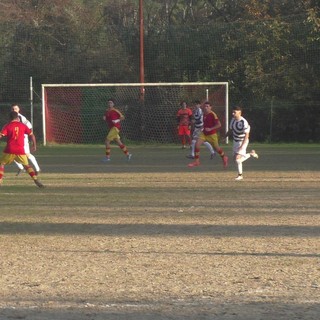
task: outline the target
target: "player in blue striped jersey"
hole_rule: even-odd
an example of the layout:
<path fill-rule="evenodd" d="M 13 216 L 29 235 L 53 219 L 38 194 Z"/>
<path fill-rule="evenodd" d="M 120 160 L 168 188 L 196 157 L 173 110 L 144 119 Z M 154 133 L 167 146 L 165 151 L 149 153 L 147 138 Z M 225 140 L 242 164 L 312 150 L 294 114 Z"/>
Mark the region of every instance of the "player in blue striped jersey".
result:
<path fill-rule="evenodd" d="M 229 128 L 229 132 L 226 134 L 232 133 L 233 141 L 233 149 L 234 159 L 237 165 L 238 169 L 238 175 L 235 180 L 243 180 L 243 168 L 242 163 L 251 157 L 258 159 L 258 154 L 253 150 L 249 153 L 246 152 L 249 142 L 250 126 L 248 122 L 242 115 L 242 108 L 238 106 L 235 106 L 232 113 L 233 117 L 230 123 Z"/>

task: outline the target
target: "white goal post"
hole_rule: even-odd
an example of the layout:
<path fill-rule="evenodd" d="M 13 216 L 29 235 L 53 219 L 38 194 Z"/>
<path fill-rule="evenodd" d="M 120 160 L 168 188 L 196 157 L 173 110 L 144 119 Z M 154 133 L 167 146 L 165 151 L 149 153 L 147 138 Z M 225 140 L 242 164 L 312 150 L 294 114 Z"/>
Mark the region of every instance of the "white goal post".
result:
<path fill-rule="evenodd" d="M 228 82 L 174 82 L 172 83 L 141 83 L 87 84 L 42 84 L 42 94 L 43 140 L 44 145 L 51 143 L 66 144 L 70 143 L 83 144 L 88 143 L 99 144 L 103 143 L 107 130 L 102 118 L 107 106 L 107 99 L 111 98 L 115 99 L 115 105 L 125 116 L 122 126 L 121 135 L 127 140 L 140 142 L 171 143 L 177 142 L 176 125 L 176 113 L 180 106 L 180 101 L 186 101 L 190 107 L 195 100 L 210 101 L 214 106 L 213 111 L 217 113 L 223 126 L 221 133 L 228 132 L 229 115 L 229 91 Z"/>

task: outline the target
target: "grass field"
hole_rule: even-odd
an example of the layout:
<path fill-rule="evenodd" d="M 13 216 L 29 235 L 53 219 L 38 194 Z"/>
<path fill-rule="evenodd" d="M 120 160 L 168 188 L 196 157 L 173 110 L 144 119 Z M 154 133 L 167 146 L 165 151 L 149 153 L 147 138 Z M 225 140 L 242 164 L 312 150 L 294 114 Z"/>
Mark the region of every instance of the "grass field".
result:
<path fill-rule="evenodd" d="M 78 320 L 125 319 L 133 320 L 192 319 L 263 319 L 317 320 L 320 313 L 320 145 L 251 145 L 260 155 L 260 159 L 250 159 L 244 163 L 244 181 L 235 181 L 236 168 L 232 161 L 225 171 L 219 156 L 211 161 L 205 148 L 201 153 L 202 166 L 188 169 L 187 151 L 175 146 L 129 146 L 134 158 L 128 164 L 118 148 L 112 148 L 112 161 L 107 164 L 101 162 L 104 146 L 53 146 L 40 148 L 36 155 L 42 168 L 41 179 L 46 188 L 38 189 L 26 174 L 15 177 L 16 166 L 7 166 L 0 194 L 1 208 L 0 219 L 0 319 L 51 320 L 55 319 Z M 231 146 L 225 146 L 227 153 L 231 156 Z"/>

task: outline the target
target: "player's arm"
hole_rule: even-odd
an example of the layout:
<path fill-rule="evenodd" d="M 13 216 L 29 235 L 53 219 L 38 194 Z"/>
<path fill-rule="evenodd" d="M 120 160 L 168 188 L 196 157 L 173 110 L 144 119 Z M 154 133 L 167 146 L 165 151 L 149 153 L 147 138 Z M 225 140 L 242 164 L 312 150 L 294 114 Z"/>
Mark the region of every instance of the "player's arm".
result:
<path fill-rule="evenodd" d="M 32 125 L 30 121 L 25 118 L 25 121 L 22 123 L 24 124 L 30 129 L 32 129 Z"/>
<path fill-rule="evenodd" d="M 32 142 L 32 146 L 31 147 L 32 151 L 36 151 L 37 147 L 36 139 L 33 133 L 32 132 L 29 134 L 29 138 L 30 138 Z"/>
<path fill-rule="evenodd" d="M 225 137 L 227 137 L 231 138 L 233 135 L 233 131 L 231 128 L 225 133 Z"/>
<path fill-rule="evenodd" d="M 216 118 L 215 120 L 214 118 L 213 125 L 214 126 L 207 128 L 205 128 L 205 131 L 210 132 L 208 131 L 217 130 L 221 128 L 221 124 L 220 120 Z"/>
<path fill-rule="evenodd" d="M 7 135 L 6 129 L 4 126 L 0 132 L 0 139 Z"/>
<path fill-rule="evenodd" d="M 221 127 L 221 123 L 219 119 L 215 119 L 213 129 L 216 130 L 220 129 Z"/>
<path fill-rule="evenodd" d="M 119 121 L 116 121 L 118 122 L 121 120 L 124 120 L 125 118 L 123 114 L 117 109 L 114 108 L 114 110 L 118 113 L 119 117 L 119 120 L 118 118 Z M 115 124 L 116 122 L 113 121 Z"/>

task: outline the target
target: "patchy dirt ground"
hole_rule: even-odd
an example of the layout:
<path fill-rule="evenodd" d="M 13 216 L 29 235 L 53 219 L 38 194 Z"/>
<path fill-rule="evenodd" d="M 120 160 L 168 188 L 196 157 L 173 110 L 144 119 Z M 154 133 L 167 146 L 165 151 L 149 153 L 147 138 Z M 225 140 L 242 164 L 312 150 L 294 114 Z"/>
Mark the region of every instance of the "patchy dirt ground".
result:
<path fill-rule="evenodd" d="M 76 174 L 43 174 L 47 189 L 39 191 L 32 186 L 21 188 L 22 180 L 18 182 L 9 176 L 7 186 L 1 187 L 0 258 L 0 319 L 53 320 L 59 319 L 74 320 L 126 319 L 131 320 L 193 319 L 282 320 L 317 320 L 320 313 L 320 223 L 319 172 L 296 173 L 248 172 L 245 180 L 236 185 L 230 173 L 217 172 L 211 178 L 206 171 L 205 172 L 170 174 L 164 173 L 136 173 Z M 20 191 L 16 200 L 16 189 Z"/>

